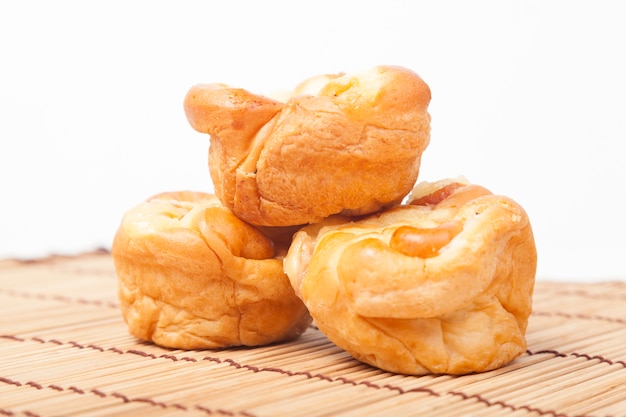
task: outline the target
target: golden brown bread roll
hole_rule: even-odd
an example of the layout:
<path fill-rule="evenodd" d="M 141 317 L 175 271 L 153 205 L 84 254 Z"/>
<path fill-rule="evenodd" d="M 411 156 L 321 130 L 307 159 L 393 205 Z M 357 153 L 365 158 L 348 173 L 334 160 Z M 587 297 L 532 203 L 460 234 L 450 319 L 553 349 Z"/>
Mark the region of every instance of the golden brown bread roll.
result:
<path fill-rule="evenodd" d="M 315 77 L 302 83 L 285 103 L 220 84 L 196 85 L 189 90 L 184 101 L 184 108 L 190 124 L 196 131 L 210 134 L 209 167 L 217 197 L 236 215 L 251 224 L 263 226 L 289 226 L 316 222 L 333 214 L 360 215 L 371 213 L 400 203 L 413 187 L 418 175 L 421 157 L 430 140 L 430 116 L 427 111 L 431 96 L 429 87 L 416 73 L 401 67 L 380 66 L 359 74 Z"/>
<path fill-rule="evenodd" d="M 122 313 L 132 335 L 165 347 L 182 349 L 213 348 L 242 345 L 252 346 L 293 339 L 306 330 L 311 319 L 304 305 L 296 296 L 283 270 L 282 258 L 276 254 L 286 252 L 286 248 L 276 247 L 267 235 L 237 218 L 212 195 L 196 192 L 161 193 L 131 209 L 123 217 L 112 246 L 112 253 L 118 278 Z M 280 230 L 275 229 L 271 231 L 278 240 L 287 241 L 292 236 L 280 236 Z"/>
<path fill-rule="evenodd" d="M 418 184 L 409 198 L 410 203 L 358 220 L 335 216 L 297 232 L 285 260 L 285 270 L 298 294 L 304 301 L 318 327 L 335 343 L 361 361 L 388 371 L 418 375 L 430 373 L 463 374 L 494 369 L 507 364 L 526 350 L 525 332 L 531 307 L 537 257 L 531 226 L 524 210 L 510 198 L 494 195 L 484 188 L 457 179 Z"/>

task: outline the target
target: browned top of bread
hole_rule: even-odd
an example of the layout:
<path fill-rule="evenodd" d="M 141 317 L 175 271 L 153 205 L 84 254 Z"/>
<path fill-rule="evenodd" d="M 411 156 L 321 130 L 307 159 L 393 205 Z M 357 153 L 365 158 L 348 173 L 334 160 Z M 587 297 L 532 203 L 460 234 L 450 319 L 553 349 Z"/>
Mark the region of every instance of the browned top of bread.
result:
<path fill-rule="evenodd" d="M 238 216 L 251 224 L 267 226 L 285 226 L 312 223 L 334 214 L 362 215 L 398 204 L 411 190 L 417 178 L 422 154 L 430 141 L 430 116 L 427 111 L 431 96 L 429 87 L 417 74 L 404 68 L 380 65 L 362 73 L 316 77 L 303 83 L 285 103 L 219 84 L 193 86 L 185 98 L 185 110 L 191 125 L 197 130 L 211 136 L 209 166 L 216 193 L 220 200 Z"/>

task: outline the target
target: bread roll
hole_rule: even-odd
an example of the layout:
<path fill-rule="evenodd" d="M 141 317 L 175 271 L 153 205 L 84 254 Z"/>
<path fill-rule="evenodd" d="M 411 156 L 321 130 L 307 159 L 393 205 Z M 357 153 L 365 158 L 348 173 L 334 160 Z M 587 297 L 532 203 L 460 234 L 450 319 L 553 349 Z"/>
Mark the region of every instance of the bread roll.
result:
<path fill-rule="evenodd" d="M 297 232 L 285 260 L 285 270 L 298 296 L 302 298 L 317 325 L 331 340 L 359 360 L 388 371 L 413 375 L 434 374 L 464 374 L 500 368 L 526 351 L 525 333 L 531 308 L 537 258 L 534 240 L 529 219 L 522 207 L 508 197 L 494 195 L 485 188 L 456 179 L 419 184 L 409 198 L 409 203 L 359 220 L 336 216 L 314 225 L 307 226 Z"/>
<path fill-rule="evenodd" d="M 399 204 L 412 189 L 418 176 L 421 156 L 430 141 L 430 116 L 427 110 L 431 96 L 429 87 L 416 73 L 401 67 L 379 66 L 359 74 L 319 76 L 303 82 L 284 103 L 240 89 L 218 84 L 196 85 L 189 90 L 184 101 L 185 112 L 192 127 L 198 131 L 210 134 L 209 167 L 216 194 L 225 206 L 242 219 L 257 226 L 287 226 L 313 223 L 335 214 L 354 216 L 368 214 Z"/>
<path fill-rule="evenodd" d="M 215 348 L 243 345 L 254 346 L 294 339 L 307 329 L 311 319 L 302 301 L 297 298 L 283 270 L 283 259 L 276 254 L 287 252 L 285 247 L 275 247 L 273 241 L 265 234 L 237 218 L 212 195 L 195 192 L 161 193 L 131 209 L 123 217 L 112 246 L 112 253 L 118 278 L 122 314 L 132 335 L 165 347 L 184 349 Z M 279 241 L 290 241 L 291 236 L 281 236 L 280 230 L 271 230 Z"/>

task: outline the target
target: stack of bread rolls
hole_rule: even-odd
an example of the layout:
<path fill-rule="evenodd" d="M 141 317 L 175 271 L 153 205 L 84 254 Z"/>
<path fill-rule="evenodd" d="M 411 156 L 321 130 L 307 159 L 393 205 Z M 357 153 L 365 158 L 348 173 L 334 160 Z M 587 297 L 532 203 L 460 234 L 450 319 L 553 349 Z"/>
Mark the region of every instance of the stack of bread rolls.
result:
<path fill-rule="evenodd" d="M 189 349 L 263 345 L 297 339 L 313 322 L 329 339 L 358 360 L 387 371 L 408 374 L 464 374 L 494 369 L 509 363 L 526 350 L 525 332 L 531 310 L 537 255 L 528 215 L 517 202 L 460 178 L 417 183 L 422 154 L 430 142 L 430 88 L 416 73 L 403 67 L 379 66 L 357 74 L 320 75 L 305 81 L 282 101 L 222 84 L 204 84 L 191 87 L 183 102 L 189 125 L 210 137 L 208 164 L 215 194 L 185 191 L 157 194 L 125 213 L 111 248 L 118 277 L 122 313 L 133 336 L 167 347 Z"/>

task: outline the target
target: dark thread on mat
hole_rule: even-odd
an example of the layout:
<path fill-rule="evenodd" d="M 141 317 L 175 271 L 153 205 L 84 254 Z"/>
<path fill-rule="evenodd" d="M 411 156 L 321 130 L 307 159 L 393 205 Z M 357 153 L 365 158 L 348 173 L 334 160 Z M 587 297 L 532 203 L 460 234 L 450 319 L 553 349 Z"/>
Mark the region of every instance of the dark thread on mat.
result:
<path fill-rule="evenodd" d="M 68 345 L 80 349 L 88 349 L 103 352 L 111 352 L 119 354 L 131 354 L 151 359 L 165 359 L 173 361 L 171 362 L 183 361 L 191 362 L 208 361 L 216 363 L 225 363 L 237 369 L 245 369 L 255 373 L 262 372 L 272 372 L 284 374 L 288 376 L 304 376 L 308 379 L 320 379 L 332 382 L 337 381 L 353 385 L 360 385 L 369 386 L 373 388 L 380 388 L 379 385 L 370 383 L 366 381 L 358 382 L 350 380 L 344 377 L 332 378 L 319 373 L 314 374 L 307 371 L 294 371 L 286 370 L 276 367 L 257 367 L 252 365 L 242 364 L 230 358 L 222 359 L 217 357 L 205 356 L 200 359 L 188 356 L 184 356 L 180 357 L 172 354 L 164 354 L 158 355 L 135 349 L 122 350 L 116 347 L 105 348 L 94 344 L 82 344 L 75 341 L 62 342 L 57 339 L 51 339 L 47 340 L 37 337 L 32 337 L 27 339 L 19 337 L 15 335 L 0 335 L 0 338 L 22 342 L 29 340 L 41 343 L 49 343 L 59 345 Z M 618 360 L 612 360 L 601 355 L 592 355 L 585 353 L 572 352 L 568 353 L 563 353 L 556 350 L 542 350 L 538 351 L 526 350 L 527 355 L 551 354 L 557 357 L 572 357 L 583 358 L 589 361 L 597 361 L 611 365 L 618 365 L 626 368 L 626 361 Z M 397 390 L 401 393 L 406 392 L 398 387 L 384 386 L 389 389 Z M 421 388 L 416 391 L 432 391 L 425 388 Z M 408 390 L 407 392 L 415 392 L 415 390 Z"/>
<path fill-rule="evenodd" d="M 291 377 L 294 376 L 303 376 L 308 379 L 316 379 L 331 382 L 338 382 L 355 386 L 363 386 L 376 389 L 383 389 L 391 391 L 396 391 L 400 394 L 416 393 L 421 392 L 432 396 L 438 397 L 442 394 L 436 392 L 431 389 L 422 387 L 407 389 L 389 384 L 382 385 L 373 383 L 368 381 L 357 381 L 342 377 L 335 378 L 319 373 L 313 373 L 306 371 L 293 371 L 287 370 L 277 367 L 258 367 L 251 365 L 241 364 L 229 358 L 225 359 L 207 356 L 202 360 L 217 363 L 225 363 L 238 369 L 244 369 L 254 373 L 265 372 L 270 372 L 277 373 Z"/>
<path fill-rule="evenodd" d="M 594 293 L 584 290 L 565 290 L 559 289 L 561 290 L 552 291 L 553 295 L 568 296 L 575 296 L 599 300 L 611 301 L 612 300 L 626 300 L 626 294 L 622 293 Z M 626 288 L 626 286 L 618 288 L 621 290 Z"/>
<path fill-rule="evenodd" d="M 288 376 L 303 376 L 309 379 L 316 379 L 331 382 L 339 382 L 355 386 L 362 386 L 374 389 L 382 389 L 396 392 L 400 395 L 412 393 L 424 393 L 430 396 L 439 397 L 446 394 L 458 396 L 465 400 L 476 400 L 490 407 L 500 407 L 514 411 L 525 410 L 536 413 L 543 416 L 550 415 L 554 417 L 570 417 L 565 414 L 559 414 L 551 410 L 542 410 L 538 408 L 532 408 L 528 405 L 518 406 L 502 401 L 491 401 L 477 394 L 467 394 L 461 391 L 449 391 L 442 393 L 437 392 L 429 388 L 420 387 L 409 389 L 405 389 L 396 385 L 387 384 L 383 385 L 365 381 L 357 381 L 344 377 L 335 378 L 319 373 L 313 373 L 306 371 L 291 371 L 276 367 L 257 367 L 252 365 L 242 364 L 230 358 L 223 359 L 205 355 L 201 360 L 222 364 L 227 364 L 236 368 L 250 371 L 254 373 L 263 372 L 273 372 Z M 102 352 L 111 351 L 120 354 L 132 354 L 151 359 L 164 359 L 176 362 L 182 360 L 198 363 L 198 359 L 191 357 L 179 357 L 169 354 L 157 355 L 136 349 L 121 350 L 115 347 L 105 348 L 93 345 L 83 345 L 73 341 L 64 343 L 80 349 L 91 349 Z M 547 354 L 552 354 L 559 357 L 565 357 L 569 356 L 582 357 L 588 360 L 601 360 L 599 358 L 577 353 L 566 354 L 555 351 L 547 350 L 536 352 L 527 351 L 528 355 Z M 147 400 L 142 398 L 131 400 L 116 392 L 108 395 L 120 398 L 126 402 L 132 401 L 137 402 Z M 18 341 L 27 340 L 13 335 L 7 335 L 2 337 Z M 611 361 L 607 359 L 607 363 L 620 365 L 626 368 L 626 364 L 621 361 Z M 49 385 L 48 388 L 63 391 L 64 389 L 55 385 Z M 106 394 L 98 391 L 90 390 L 95 395 L 101 396 Z M 223 410 L 213 410 L 214 414 L 224 415 Z M 41 343 L 47 342 L 41 338 L 30 338 Z M 62 343 L 55 339 L 48 342 L 57 344 Z M 239 413 L 240 416 L 253 417 L 249 414 Z M 6 382 L 1 377 L 0 382 Z M 76 387 L 67 388 L 75 392 L 72 388 Z M 155 401 L 154 405 L 158 405 Z"/>
<path fill-rule="evenodd" d="M 222 359 L 217 357 L 205 356 L 200 360 L 208 361 L 220 364 L 227 364 L 237 369 L 242 369 L 250 371 L 254 373 L 263 372 L 268 372 L 279 373 L 288 376 L 302 376 L 308 379 L 313 379 L 324 380 L 330 382 L 339 382 L 355 386 L 363 386 L 375 389 L 383 389 L 391 391 L 395 391 L 400 394 L 415 393 L 421 392 L 426 393 L 431 396 L 439 396 L 442 395 L 428 388 L 421 387 L 409 389 L 404 389 L 400 387 L 389 384 L 383 385 L 376 384 L 368 381 L 356 381 L 343 377 L 333 378 L 320 373 L 313 373 L 306 371 L 291 371 L 276 367 L 258 367 L 246 364 L 242 364 L 230 358 Z M 157 355 L 136 349 L 129 349 L 125 351 L 115 347 L 105 348 L 91 344 L 85 345 L 72 341 L 64 343 L 79 349 L 89 349 L 101 352 L 105 351 L 109 351 L 121 354 L 131 354 L 150 359 L 163 359 L 170 360 L 174 362 L 181 361 L 198 362 L 198 359 L 191 357 L 178 357 L 174 355 L 168 354 Z M 29 339 L 41 343 L 47 343 L 62 344 L 58 340 L 54 339 L 47 341 L 40 338 L 31 338 Z M 10 335 L 5 337 L 11 339 L 18 341 L 24 341 L 27 340 L 16 336 Z"/>
<path fill-rule="evenodd" d="M 533 311 L 533 316 L 550 317 L 562 317 L 568 319 L 591 320 L 603 321 L 609 323 L 626 324 L 626 320 L 616 317 L 601 316 L 585 314 L 580 314 L 564 313 L 560 311 Z"/>
<path fill-rule="evenodd" d="M 0 408 L 0 415 L 5 416 L 15 416 L 16 414 L 12 411 L 6 409 Z M 20 411 L 20 414 L 22 414 L 28 417 L 39 417 L 41 416 L 37 414 L 27 410 L 25 411 Z"/>
<path fill-rule="evenodd" d="M 73 255 L 69 255 L 58 253 L 53 253 L 43 257 L 29 258 L 7 258 L 7 260 L 15 262 L 19 264 L 29 265 L 34 264 L 44 264 L 52 262 L 59 261 L 59 260 L 63 262 L 74 259 L 77 259 L 84 256 L 97 255 L 110 255 L 110 249 L 103 247 L 95 247 L 94 249 L 89 251 L 83 252 L 79 254 Z"/>
<path fill-rule="evenodd" d="M 97 389 L 86 391 L 75 386 L 71 386 L 65 389 L 57 385 L 49 385 L 45 387 L 38 383 L 31 381 L 24 384 L 14 380 L 4 377 L 0 377 L 0 382 L 17 386 L 29 386 L 39 390 L 47 388 L 60 392 L 69 391 L 81 395 L 92 394 L 101 398 L 106 398 L 110 397 L 118 399 L 125 403 L 144 403 L 148 405 L 165 409 L 176 409 L 184 411 L 188 411 L 195 410 L 202 411 L 210 415 L 217 415 L 251 417 L 256 417 L 252 414 L 247 412 L 237 412 L 221 409 L 213 409 L 198 405 L 189 407 L 181 404 L 175 403 L 169 404 L 157 401 L 151 398 L 141 397 L 131 398 L 121 393 L 115 392 L 109 394 Z M 484 404 L 489 407 L 499 407 L 513 411 L 525 410 L 531 413 L 536 413 L 542 416 L 550 415 L 554 417 L 570 417 L 566 414 L 558 413 L 552 410 L 544 410 L 526 405 L 520 406 L 513 405 L 503 401 L 491 401 L 478 394 L 468 394 L 458 391 L 449 391 L 448 394 L 460 397 L 464 400 L 475 400 Z M 403 390 L 399 387 L 391 387 L 391 389 L 396 390 L 400 393 L 418 392 L 425 392 L 430 395 L 441 396 L 428 389 L 424 391 L 420 389 Z M 381 386 L 369 383 L 366 385 L 378 388 L 389 388 L 389 385 Z M 10 411 L 0 409 L 0 413 L 4 415 L 15 415 Z M 348 382 L 354 385 L 362 385 L 353 381 Z"/>
<path fill-rule="evenodd" d="M 0 289 L 0 294 L 4 294 L 10 297 L 14 297 L 28 299 L 34 299 L 44 301 L 54 301 L 66 303 L 95 306 L 119 309 L 119 306 L 117 303 L 98 300 L 92 300 L 80 298 L 73 298 L 71 297 L 53 294 L 33 293 L 29 292 L 3 289 Z"/>
<path fill-rule="evenodd" d="M 563 353 L 556 350 L 542 350 L 534 352 L 530 350 L 528 350 L 525 352 L 529 355 L 549 354 L 558 357 L 570 357 L 583 358 L 588 361 L 597 361 L 601 363 L 605 363 L 609 365 L 619 365 L 626 368 L 626 361 L 621 360 L 615 361 L 607 358 L 601 355 L 592 355 L 584 353 L 573 352 L 567 353 Z"/>
<path fill-rule="evenodd" d="M 508 409 L 514 412 L 515 411 L 525 410 L 531 413 L 535 413 L 542 416 L 546 416 L 550 415 L 554 417 L 569 417 L 569 414 L 558 413 L 553 410 L 543 410 L 539 408 L 532 407 L 528 405 L 518 406 L 507 403 L 503 401 L 491 401 L 483 397 L 479 394 L 468 394 L 456 391 L 450 391 L 449 394 L 460 397 L 464 400 L 475 400 L 488 406 L 489 407 L 498 406 L 504 409 Z M 584 416 L 576 416 L 579 417 L 586 417 Z"/>
<path fill-rule="evenodd" d="M 176 409 L 184 411 L 191 411 L 196 410 L 201 411 L 209 415 L 235 416 L 248 417 L 255 417 L 255 415 L 245 411 L 239 412 L 221 409 L 215 409 L 199 405 L 187 406 L 177 403 L 165 403 L 146 397 L 138 397 L 132 398 L 118 392 L 113 392 L 109 394 L 97 389 L 92 389 L 87 391 L 75 386 L 70 386 L 66 388 L 53 384 L 45 386 L 33 381 L 22 383 L 13 379 L 5 377 L 0 377 L 0 382 L 19 387 L 30 387 L 39 390 L 50 389 L 59 392 L 69 392 L 81 395 L 92 394 L 100 398 L 115 398 L 120 400 L 124 403 L 143 403 L 147 405 L 164 409 Z M 12 416 L 16 414 L 9 410 L 0 408 L 0 415 Z M 21 411 L 21 414 L 25 414 L 34 417 L 39 415 L 25 411 Z"/>

